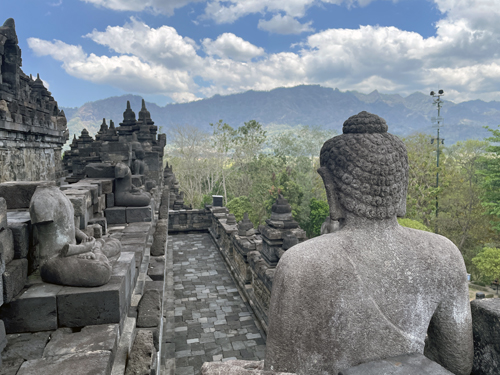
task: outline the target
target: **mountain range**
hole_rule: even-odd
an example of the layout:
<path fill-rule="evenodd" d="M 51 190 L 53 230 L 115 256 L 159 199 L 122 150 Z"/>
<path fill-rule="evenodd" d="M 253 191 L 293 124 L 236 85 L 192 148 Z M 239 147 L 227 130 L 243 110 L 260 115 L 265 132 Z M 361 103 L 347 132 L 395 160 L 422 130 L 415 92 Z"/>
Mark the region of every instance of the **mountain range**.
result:
<path fill-rule="evenodd" d="M 153 103 L 145 102 L 155 124 L 165 133 L 169 127 L 188 124 L 207 131 L 211 128 L 209 124 L 222 120 L 235 128 L 250 120 L 256 120 L 269 130 L 278 125 L 287 125 L 291 127 L 302 125 L 318 126 L 341 133 L 343 122 L 350 116 L 364 110 L 378 115 L 384 118 L 389 126 L 389 132 L 404 137 L 416 132 L 420 132 L 435 135 L 437 130 L 432 127 L 431 118 L 437 116 L 437 110 L 432 97 L 419 92 L 404 97 L 398 94 L 382 94 L 377 91 L 366 94 L 353 91 L 342 92 L 337 89 L 328 88 L 317 85 L 303 85 L 289 88 L 277 88 L 270 91 L 252 91 L 224 96 L 218 95 L 209 98 L 186 103 L 168 104 L 162 107 Z M 500 123 L 500 102 L 475 100 L 458 103 L 444 100 L 440 115 L 444 118 L 444 126 L 439 135 L 446 140 L 447 145 L 468 139 L 481 139 L 491 134 L 483 126 L 496 128 Z M 132 108 L 137 114 L 141 107 L 141 97 L 130 94 L 86 103 L 78 108 L 61 107 L 65 112 L 70 133 L 79 135 L 82 129 L 87 128 L 92 135 L 98 130 L 103 118 L 112 119 L 116 126 L 122 121 L 127 99 L 131 104 Z"/>

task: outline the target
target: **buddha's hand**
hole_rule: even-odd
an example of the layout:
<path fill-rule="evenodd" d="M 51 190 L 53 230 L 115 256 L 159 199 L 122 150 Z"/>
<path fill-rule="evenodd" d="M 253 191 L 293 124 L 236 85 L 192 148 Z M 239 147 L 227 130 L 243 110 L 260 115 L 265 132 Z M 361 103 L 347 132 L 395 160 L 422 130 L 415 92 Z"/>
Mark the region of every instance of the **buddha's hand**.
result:
<path fill-rule="evenodd" d="M 90 236 L 85 236 L 84 238 L 83 236 L 82 243 L 91 242 L 95 242 L 95 241 L 94 237 Z"/>
<path fill-rule="evenodd" d="M 91 251 L 86 253 L 80 254 L 77 257 L 81 259 L 88 259 L 95 260 L 96 258 L 95 254 Z"/>

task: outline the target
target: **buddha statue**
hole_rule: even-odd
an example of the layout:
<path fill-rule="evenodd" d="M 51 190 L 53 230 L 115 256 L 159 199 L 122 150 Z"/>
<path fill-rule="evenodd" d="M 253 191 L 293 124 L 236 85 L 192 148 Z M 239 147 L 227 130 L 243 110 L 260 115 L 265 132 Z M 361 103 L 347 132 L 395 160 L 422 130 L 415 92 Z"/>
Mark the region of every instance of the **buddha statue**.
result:
<path fill-rule="evenodd" d="M 109 249 L 104 240 L 98 240 L 88 236 L 75 226 L 74 209 L 72 204 L 63 192 L 56 186 L 46 186 L 40 185 L 36 190 L 31 200 L 29 209 L 31 221 L 35 228 L 34 233 L 34 239 L 39 249 L 41 278 L 46 282 L 63 285 L 83 287 L 93 287 L 106 284 L 111 276 L 112 267 L 104 251 L 109 250 L 108 255 L 113 256 L 119 254 L 121 245 L 117 246 L 115 239 L 111 239 Z"/>
<path fill-rule="evenodd" d="M 131 143 L 130 141 L 131 148 L 135 157 L 132 163 L 132 167 L 131 169 L 134 175 L 144 175 L 148 168 L 145 162 L 144 163 L 145 152 L 140 142 L 138 141 L 136 133 L 133 133 Z"/>
<path fill-rule="evenodd" d="M 323 179 L 330 208 L 330 220 L 340 224 L 331 232 L 296 245 L 285 252 L 278 264 L 274 278 L 269 311 L 269 323 L 264 370 L 312 375 L 321 374 L 337 375 L 340 371 L 362 363 L 409 353 L 422 353 L 456 375 L 470 375 L 473 356 L 472 326 L 465 265 L 460 252 L 454 244 L 443 236 L 400 226 L 396 217 L 405 215 L 408 178 L 408 159 L 404 143 L 397 137 L 388 133 L 385 120 L 366 111 L 351 117 L 344 123 L 343 134 L 326 141 L 321 150 L 319 173 Z"/>
<path fill-rule="evenodd" d="M 115 167 L 115 206 L 141 207 L 149 205 L 151 198 L 150 194 L 132 186 L 132 176 L 130 168 L 125 163 L 117 163 Z"/>

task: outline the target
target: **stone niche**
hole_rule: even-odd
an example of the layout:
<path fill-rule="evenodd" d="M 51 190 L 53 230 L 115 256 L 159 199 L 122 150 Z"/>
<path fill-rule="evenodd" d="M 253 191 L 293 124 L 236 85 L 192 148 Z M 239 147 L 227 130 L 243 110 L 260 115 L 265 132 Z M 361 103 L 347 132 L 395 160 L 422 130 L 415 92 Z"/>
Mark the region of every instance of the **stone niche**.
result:
<path fill-rule="evenodd" d="M 39 76 L 35 79 L 25 74 L 22 70 L 21 50 L 18 45 L 18 40 L 13 19 L 8 19 L 0 29 L 0 182 L 11 181 L 17 181 L 58 180 L 64 176 L 61 159 L 62 147 L 68 138 L 67 123 L 64 112 L 59 110 L 57 103 L 45 87 Z"/>

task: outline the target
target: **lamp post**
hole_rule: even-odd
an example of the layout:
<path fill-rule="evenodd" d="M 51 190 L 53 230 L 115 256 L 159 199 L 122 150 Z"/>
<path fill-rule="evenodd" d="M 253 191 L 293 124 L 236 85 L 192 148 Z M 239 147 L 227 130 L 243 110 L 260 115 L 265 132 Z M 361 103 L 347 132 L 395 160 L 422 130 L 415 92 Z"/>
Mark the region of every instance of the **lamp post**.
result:
<path fill-rule="evenodd" d="M 433 104 L 437 106 L 438 115 L 436 119 L 436 117 L 432 117 L 431 119 L 433 126 L 437 128 L 437 139 L 431 138 L 431 145 L 436 139 L 437 149 L 437 168 L 439 168 L 439 156 L 439 152 L 440 144 L 444 144 L 444 139 L 440 138 L 440 129 L 444 124 L 444 119 L 440 115 L 440 111 L 443 103 L 440 98 L 444 95 L 444 90 L 440 89 L 437 94 L 433 91 L 430 92 L 430 94 L 434 99 Z M 436 218 L 435 233 L 438 233 L 438 220 L 437 222 L 439 212 L 438 197 L 436 194 Z M 439 169 L 437 170 L 436 177 L 436 188 L 439 188 Z"/>

